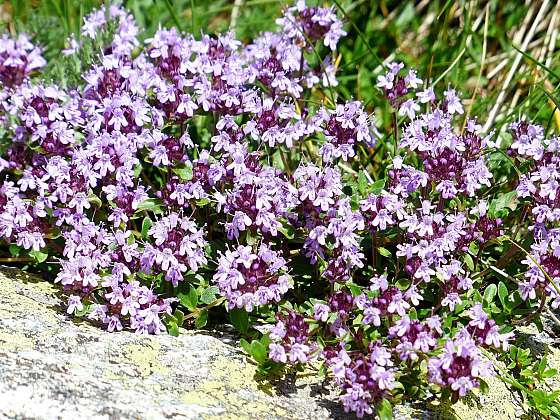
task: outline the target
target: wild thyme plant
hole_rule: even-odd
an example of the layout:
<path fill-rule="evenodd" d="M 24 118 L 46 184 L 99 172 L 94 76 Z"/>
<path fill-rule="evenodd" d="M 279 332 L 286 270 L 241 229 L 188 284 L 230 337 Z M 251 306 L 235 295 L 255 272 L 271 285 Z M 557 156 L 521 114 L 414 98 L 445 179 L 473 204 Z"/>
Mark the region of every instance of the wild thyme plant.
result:
<path fill-rule="evenodd" d="M 345 32 L 333 8 L 307 7 L 301 0 L 277 20 L 278 30 L 262 34 L 247 45 L 228 34 L 198 38 L 163 28 L 141 45 L 136 24 L 126 11 L 114 6 L 93 12 L 85 20 L 81 43 L 72 38 L 65 55 L 78 54 L 85 42 L 111 26 L 114 36 L 84 77 L 85 86 L 67 90 L 31 77 L 47 63 L 26 37 L 0 39 L 0 95 L 3 126 L 0 165 L 0 235 L 15 257 L 27 254 L 39 264 L 53 262 L 60 266 L 56 278 L 68 295 L 67 312 L 99 321 L 110 331 L 129 329 L 141 334 L 178 333 L 178 326 L 194 324 L 198 329 L 228 317 L 244 337 L 241 344 L 259 362 L 262 373 L 321 363 L 321 372 L 338 384 L 344 409 L 360 415 L 390 416 L 392 401 L 462 397 L 496 373 L 490 355 L 503 356 L 514 338 L 513 323 L 537 321 L 544 305 L 560 306 L 560 196 L 559 139 L 544 136 L 542 128 L 521 120 L 511 125 L 512 144 L 498 147 L 493 133 L 482 133 L 477 118 L 467 118 L 459 94 L 450 88 L 438 93 L 402 63 L 391 63 L 376 84 L 394 111 L 394 131 L 386 135 L 377 131 L 374 118 L 359 101 L 338 102 L 336 92 L 336 45 Z M 391 154 L 380 160 L 373 157 L 382 142 Z M 524 259 L 517 267 L 509 263 L 520 253 Z M 516 177 L 503 176 L 505 164 Z"/>

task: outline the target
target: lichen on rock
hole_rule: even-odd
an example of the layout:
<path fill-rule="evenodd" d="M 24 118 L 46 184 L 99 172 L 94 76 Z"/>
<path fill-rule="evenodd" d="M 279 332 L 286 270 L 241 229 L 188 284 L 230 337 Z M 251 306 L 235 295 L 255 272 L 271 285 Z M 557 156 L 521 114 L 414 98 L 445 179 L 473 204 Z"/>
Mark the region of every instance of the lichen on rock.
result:
<path fill-rule="evenodd" d="M 328 418 L 334 415 L 329 409 L 335 406 L 333 397 L 323 399 L 311 394 L 315 384 L 306 382 L 296 386 L 293 393 L 288 394 L 274 388 L 262 390 L 254 379 L 256 367 L 247 361 L 239 349 L 209 335 L 185 331 L 178 337 L 166 336 L 142 336 L 127 332 L 109 333 L 85 322 L 75 323 L 61 310 L 57 287 L 47 282 L 17 270 L 2 268 L 0 274 L 0 418 L 32 418 L 37 419 L 74 418 L 186 418 L 275 418 Z"/>
<path fill-rule="evenodd" d="M 315 376 L 301 375 L 282 385 L 259 383 L 256 368 L 229 339 L 220 339 L 208 334 L 185 331 L 177 338 L 168 335 L 142 336 L 127 332 L 109 333 L 86 322 L 74 322 L 60 307 L 59 291 L 54 285 L 37 277 L 14 269 L 0 268 L 0 418 L 65 419 L 85 418 L 92 419 L 138 418 L 147 419 L 171 418 L 190 419 L 304 419 L 353 418 L 343 413 L 337 402 L 335 390 L 324 388 Z M 448 406 L 403 405 L 395 408 L 395 418 L 400 419 L 488 419 L 518 418 L 522 404 L 498 378 L 490 381 L 490 395 L 473 394 L 471 399 Z M 557 359 L 560 352 L 553 350 Z"/>

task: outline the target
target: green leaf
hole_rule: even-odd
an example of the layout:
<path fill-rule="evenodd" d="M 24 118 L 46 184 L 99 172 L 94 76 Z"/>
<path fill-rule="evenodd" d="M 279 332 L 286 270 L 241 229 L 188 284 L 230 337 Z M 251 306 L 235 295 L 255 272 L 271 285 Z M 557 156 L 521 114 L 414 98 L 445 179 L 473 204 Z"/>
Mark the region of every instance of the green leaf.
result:
<path fill-rule="evenodd" d="M 219 292 L 219 288 L 216 286 L 210 286 L 204 290 L 200 297 L 200 301 L 205 304 L 209 304 L 213 303 L 216 299 L 216 296 Z"/>
<path fill-rule="evenodd" d="M 251 344 L 246 340 L 242 338 L 241 340 L 240 338 L 240 345 L 245 352 L 250 355 L 251 355 Z"/>
<path fill-rule="evenodd" d="M 198 330 L 206 326 L 208 319 L 208 310 L 206 309 L 202 309 L 204 310 L 201 310 L 195 321 L 195 326 Z"/>
<path fill-rule="evenodd" d="M 21 247 L 15 244 L 10 244 L 9 247 L 10 256 L 17 257 L 20 255 L 21 251 Z"/>
<path fill-rule="evenodd" d="M 179 330 L 178 325 L 174 322 L 169 322 L 167 326 L 167 330 L 170 335 L 175 337 L 179 336 Z"/>
<path fill-rule="evenodd" d="M 267 360 L 268 352 L 267 347 L 259 341 L 255 340 L 251 343 L 251 355 L 259 364 L 263 363 Z"/>
<path fill-rule="evenodd" d="M 199 207 L 203 207 L 211 203 L 211 202 L 208 198 L 204 197 L 206 198 L 202 198 L 196 201 L 196 206 Z"/>
<path fill-rule="evenodd" d="M 235 308 L 229 312 L 229 316 L 231 324 L 239 331 L 244 334 L 247 333 L 249 322 L 249 316 L 247 312 L 243 309 Z"/>
<path fill-rule="evenodd" d="M 181 310 L 177 309 L 176 309 L 173 314 L 174 318 L 176 319 L 177 323 L 178 326 L 182 326 L 184 321 L 184 314 Z"/>
<path fill-rule="evenodd" d="M 470 271 L 474 271 L 474 263 L 473 259 L 470 254 L 464 254 L 464 259 L 465 263 L 469 269 Z"/>
<path fill-rule="evenodd" d="M 480 291 L 475 289 L 472 293 L 472 297 L 475 302 L 479 302 L 482 303 L 482 296 L 480 292 Z"/>
<path fill-rule="evenodd" d="M 413 320 L 417 320 L 418 318 L 418 316 L 416 308 L 415 309 L 414 307 L 409 310 L 408 311 L 409 318 Z"/>
<path fill-rule="evenodd" d="M 148 232 L 151 227 L 153 223 L 151 219 L 147 216 L 143 219 L 142 223 L 141 234 L 142 238 L 146 239 L 148 235 Z"/>
<path fill-rule="evenodd" d="M 377 408 L 377 413 L 380 419 L 381 420 L 389 420 L 393 419 L 393 412 L 391 403 L 386 399 L 383 399 Z"/>
<path fill-rule="evenodd" d="M 358 171 L 358 183 L 357 181 L 358 190 L 361 195 L 365 195 L 367 191 L 368 183 L 367 177 L 366 176 L 363 170 Z"/>
<path fill-rule="evenodd" d="M 388 258 L 391 257 L 392 254 L 391 253 L 389 250 L 383 247 L 378 247 L 377 249 L 380 255 L 381 255 Z"/>
<path fill-rule="evenodd" d="M 88 197 L 88 201 L 94 205 L 99 208 L 103 206 L 101 205 L 103 204 L 100 198 L 92 192 L 91 192 Z"/>
<path fill-rule="evenodd" d="M 499 217 L 503 217 L 509 214 L 509 210 L 515 210 L 518 202 L 517 193 L 515 190 L 503 194 L 497 198 L 491 201 L 488 212 L 489 216 L 493 218 Z"/>
<path fill-rule="evenodd" d="M 89 313 L 91 308 L 91 305 L 84 304 L 82 310 L 75 310 L 77 311 L 73 314 L 77 317 L 82 317 Z"/>
<path fill-rule="evenodd" d="M 135 178 L 139 178 L 142 171 L 142 165 L 140 164 L 134 166 L 134 176 Z"/>
<path fill-rule="evenodd" d="M 482 393 L 487 394 L 489 393 L 489 385 L 483 380 L 479 378 L 477 379 L 479 383 L 479 387 Z"/>
<path fill-rule="evenodd" d="M 154 213 L 155 214 L 159 214 L 163 213 L 161 201 L 153 198 L 148 198 L 138 205 L 136 212 L 146 211 L 150 211 Z"/>
<path fill-rule="evenodd" d="M 178 297 L 182 305 L 186 307 L 191 312 L 195 310 L 198 304 L 198 294 L 195 288 L 190 285 L 189 284 L 189 289 L 187 293 L 180 293 L 179 292 Z"/>
<path fill-rule="evenodd" d="M 327 365 L 323 363 L 320 367 L 317 373 L 317 378 L 320 380 L 324 380 L 327 378 L 328 370 Z"/>
<path fill-rule="evenodd" d="M 352 295 L 354 296 L 358 296 L 362 293 L 362 289 L 357 285 L 353 283 L 348 282 L 346 285 L 351 292 Z"/>
<path fill-rule="evenodd" d="M 371 183 L 370 189 L 372 193 L 376 195 L 380 194 L 384 187 L 386 182 L 386 179 L 383 178 L 376 181 L 372 184 Z"/>
<path fill-rule="evenodd" d="M 506 285 L 501 281 L 500 281 L 498 285 L 498 294 L 500 301 L 504 307 L 506 306 L 506 302 L 508 294 L 508 290 Z"/>
<path fill-rule="evenodd" d="M 494 284 L 489 284 L 486 288 L 484 292 L 484 301 L 488 302 L 492 302 L 497 293 L 497 286 Z"/>
<path fill-rule="evenodd" d="M 295 233 L 294 228 L 290 225 L 284 225 L 284 224 L 277 228 L 277 229 L 282 235 L 288 239 L 293 239 L 295 235 Z"/>
<path fill-rule="evenodd" d="M 539 317 L 537 317 L 533 319 L 533 322 L 537 328 L 538 331 L 541 332 L 544 330 L 544 329 L 541 318 Z"/>
<path fill-rule="evenodd" d="M 33 258 L 39 263 L 45 262 L 48 257 L 48 253 L 44 253 L 40 251 L 35 251 L 33 250 L 29 252 L 29 255 Z"/>
<path fill-rule="evenodd" d="M 252 232 L 251 230 L 247 230 L 246 233 L 246 241 L 248 245 L 254 245 L 258 243 L 259 242 L 259 238 L 257 234 Z"/>
<path fill-rule="evenodd" d="M 191 165 L 190 164 L 183 167 L 171 169 L 176 174 L 184 181 L 188 181 L 192 180 L 193 176 L 193 169 Z"/>
<path fill-rule="evenodd" d="M 362 325 L 363 318 L 363 314 L 359 314 L 353 319 L 352 324 L 354 326 L 358 326 Z"/>
<path fill-rule="evenodd" d="M 545 370 L 547 366 L 547 362 L 546 357 L 545 355 L 536 366 L 536 371 L 540 374 L 542 374 Z"/>

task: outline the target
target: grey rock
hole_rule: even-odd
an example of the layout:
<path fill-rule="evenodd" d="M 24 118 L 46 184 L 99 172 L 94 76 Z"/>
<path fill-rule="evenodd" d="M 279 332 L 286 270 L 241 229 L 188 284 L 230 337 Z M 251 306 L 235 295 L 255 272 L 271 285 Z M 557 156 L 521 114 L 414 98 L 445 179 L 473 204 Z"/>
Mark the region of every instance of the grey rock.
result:
<path fill-rule="evenodd" d="M 237 348 L 223 341 L 234 341 L 226 337 L 222 340 L 207 334 L 185 331 L 179 336 L 140 336 L 129 332 L 109 333 L 85 322 L 77 321 L 64 313 L 56 286 L 21 271 L 2 268 L 0 272 L 0 418 L 27 419 L 158 419 L 239 418 L 258 419 L 327 418 L 343 416 L 331 390 L 325 389 L 309 375 L 277 387 L 257 379 L 256 369 Z"/>
<path fill-rule="evenodd" d="M 96 326 L 65 315 L 59 288 L 49 282 L 18 270 L 0 267 L 0 419 L 212 419 L 351 419 L 355 418 L 344 413 L 336 399 L 336 390 L 325 386 L 317 380 L 314 372 L 306 372 L 272 383 L 257 376 L 256 367 L 240 352 L 235 335 L 225 332 L 203 333 L 183 330 L 180 336 L 141 336 L 128 332 L 108 333 Z M 468 399 L 450 406 L 433 407 L 425 404 L 403 405 L 394 408 L 395 419 L 512 419 L 521 417 L 523 402 L 497 378 L 489 381 L 491 391 L 489 395 L 474 394 Z M 552 348 L 549 352 L 556 368 L 560 367 L 560 352 Z"/>

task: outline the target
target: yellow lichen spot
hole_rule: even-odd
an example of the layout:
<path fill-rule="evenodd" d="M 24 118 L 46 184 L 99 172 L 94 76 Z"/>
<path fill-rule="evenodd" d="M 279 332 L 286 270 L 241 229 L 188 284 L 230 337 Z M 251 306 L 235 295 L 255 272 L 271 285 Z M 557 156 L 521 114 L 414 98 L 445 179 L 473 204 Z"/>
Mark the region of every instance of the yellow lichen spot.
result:
<path fill-rule="evenodd" d="M 228 385 L 233 388 L 257 390 L 258 386 L 254 378 L 256 371 L 256 366 L 246 363 L 243 364 L 229 358 L 221 356 L 214 361 L 211 366 L 211 371 L 214 378 L 222 380 L 227 380 Z"/>
<path fill-rule="evenodd" d="M 120 375 L 110 370 L 106 370 L 103 374 L 103 377 L 108 380 L 113 381 L 125 381 L 129 378 L 128 377 L 124 375 Z"/>
<path fill-rule="evenodd" d="M 210 365 L 210 377 L 196 386 L 196 390 L 185 393 L 181 398 L 186 404 L 194 404 L 204 408 L 219 408 L 230 413 L 235 413 L 231 418 L 244 418 L 259 419 L 269 415 L 272 411 L 279 416 L 283 416 L 287 413 L 280 407 L 274 405 L 269 393 L 262 392 L 254 378 L 256 371 L 255 366 L 247 364 L 225 357 L 219 357 Z M 217 417 L 205 416 L 205 418 L 228 418 L 221 414 Z"/>
<path fill-rule="evenodd" d="M 160 345 L 156 341 L 152 341 L 149 345 L 126 345 L 123 349 L 123 355 L 126 361 L 132 362 L 142 378 L 154 373 L 165 373 L 169 370 L 158 361 Z"/>
<path fill-rule="evenodd" d="M 50 300 L 55 300 L 56 288 L 51 284 L 45 281 L 41 281 L 24 273 L 15 274 L 15 279 L 7 277 L 0 267 L 0 319 L 20 319 L 22 314 L 32 314 L 36 317 L 45 321 L 56 322 L 56 312 L 52 310 L 45 310 L 51 306 L 33 299 L 33 296 L 37 296 L 46 297 Z M 31 279 L 28 283 L 17 280 L 22 278 Z M 19 286 L 16 290 L 16 282 Z"/>
<path fill-rule="evenodd" d="M 31 348 L 34 346 L 34 341 L 31 339 L 21 334 L 17 333 L 13 331 L 4 331 L 0 330 L 0 348 L 7 350 L 21 350 Z"/>
<path fill-rule="evenodd" d="M 452 408 L 457 418 L 467 420 L 473 419 L 482 420 L 490 418 L 501 419 L 516 419 L 518 407 L 514 403 L 512 391 L 508 388 L 506 384 L 499 379 L 494 377 L 490 377 L 485 379 L 489 387 L 490 392 L 481 396 L 481 392 L 477 389 L 453 405 Z"/>
<path fill-rule="evenodd" d="M 186 393 L 181 396 L 181 400 L 188 404 L 196 405 L 202 408 L 219 409 L 225 412 L 218 415 L 204 415 L 203 417 L 209 419 L 246 419 L 260 419 L 266 416 L 269 416 L 272 410 L 277 416 L 285 416 L 286 412 L 280 407 L 276 407 L 270 402 L 261 401 L 260 398 L 266 398 L 266 395 L 253 394 L 258 401 L 249 400 L 240 395 L 233 389 L 224 387 L 224 384 L 217 381 L 205 381 L 197 387 L 197 391 L 191 391 Z M 234 414 L 225 414 L 227 413 L 236 413 Z"/>
<path fill-rule="evenodd" d="M 203 407 L 207 407 L 213 405 L 216 400 L 212 397 L 201 393 L 197 391 L 190 391 L 192 392 L 187 392 L 183 394 L 180 398 L 182 401 L 188 404 L 192 404 L 197 405 Z"/>

